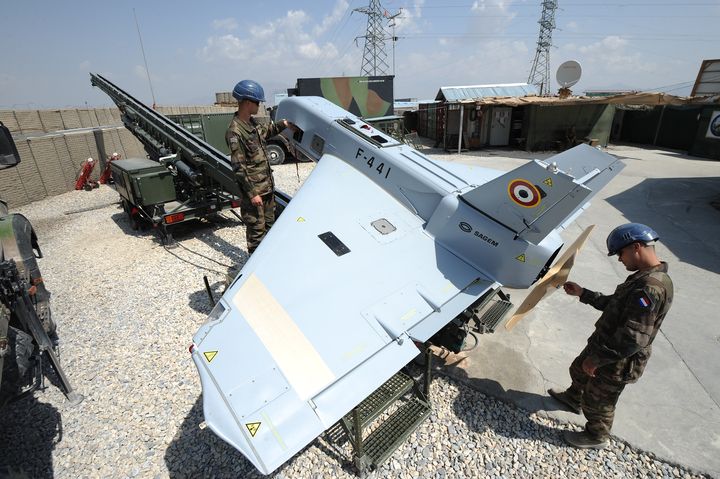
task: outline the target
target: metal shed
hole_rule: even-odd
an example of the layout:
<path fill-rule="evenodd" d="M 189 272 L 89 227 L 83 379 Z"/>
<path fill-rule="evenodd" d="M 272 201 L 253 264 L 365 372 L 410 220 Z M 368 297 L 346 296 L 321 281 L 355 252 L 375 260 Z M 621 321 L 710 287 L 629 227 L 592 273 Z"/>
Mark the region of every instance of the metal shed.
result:
<path fill-rule="evenodd" d="M 663 141 L 657 141 L 658 135 L 672 143 L 671 147 L 676 147 L 680 137 L 693 137 L 696 129 L 691 125 L 684 124 L 689 133 L 681 135 L 677 125 L 668 131 L 667 125 L 687 117 L 691 110 L 697 115 L 702 105 L 703 114 L 697 120 L 701 129 L 708 129 L 713 120 L 715 111 L 705 114 L 709 103 L 718 104 L 708 99 L 681 98 L 661 93 L 627 93 L 612 95 L 572 97 L 564 98 L 527 95 L 522 83 L 468 87 L 442 87 L 438 93 L 436 104 L 426 106 L 435 110 L 435 129 L 424 131 L 419 125 L 418 130 L 421 135 L 436 139 L 436 145 L 452 151 L 489 146 L 511 146 L 529 151 L 542 150 L 562 150 L 581 142 L 606 146 L 612 133 L 619 140 L 631 135 L 636 142 L 638 134 L 646 138 L 650 135 L 654 143 L 662 146 Z M 696 150 L 699 142 L 703 143 L 702 150 L 714 152 L 710 156 L 715 157 L 715 140 L 700 140 L 696 136 L 693 147 L 683 145 L 686 149 Z M 490 96 L 491 93 L 515 93 L 515 96 Z M 627 112 L 656 110 L 651 115 Z M 464 95 L 478 97 L 469 99 L 462 99 Z M 645 120 L 655 118 L 650 124 Z M 662 134 L 672 130 L 674 134 Z M 419 114 L 424 109 L 421 103 Z"/>
<path fill-rule="evenodd" d="M 485 108 L 476 104 L 477 101 L 487 98 L 510 97 L 524 97 L 530 95 L 537 95 L 537 86 L 524 83 L 509 83 L 507 84 L 495 84 L 441 87 L 436 96 L 436 125 L 435 134 L 436 144 L 441 145 L 449 150 L 458 150 L 488 146 L 505 146 L 509 144 L 512 125 L 512 109 L 499 104 Z"/>

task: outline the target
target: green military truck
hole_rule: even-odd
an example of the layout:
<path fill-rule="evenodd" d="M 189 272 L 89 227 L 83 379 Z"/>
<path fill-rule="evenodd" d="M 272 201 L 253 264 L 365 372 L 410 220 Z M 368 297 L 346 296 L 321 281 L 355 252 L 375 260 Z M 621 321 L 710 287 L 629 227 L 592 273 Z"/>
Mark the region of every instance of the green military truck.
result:
<path fill-rule="evenodd" d="M 225 154 L 229 156 L 229 149 L 225 140 L 225 134 L 234 114 L 231 112 L 227 113 L 193 114 L 167 115 L 168 118 Z M 274 166 L 282 164 L 287 160 L 306 161 L 312 161 L 295 149 L 287 138 L 280 134 L 270 138 L 267 142 L 266 151 L 270 164 Z M 267 121 L 268 117 L 258 117 L 259 122 Z M 274 111 L 271 111 L 271 118 Z"/>

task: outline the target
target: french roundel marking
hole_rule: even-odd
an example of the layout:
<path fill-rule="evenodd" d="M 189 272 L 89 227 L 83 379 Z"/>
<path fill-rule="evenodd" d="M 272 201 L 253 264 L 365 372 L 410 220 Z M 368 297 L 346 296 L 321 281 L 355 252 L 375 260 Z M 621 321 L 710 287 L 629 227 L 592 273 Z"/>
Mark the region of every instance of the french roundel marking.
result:
<path fill-rule="evenodd" d="M 541 195 L 537 187 L 528 181 L 523 179 L 515 179 L 510 182 L 508 186 L 508 192 L 511 199 L 517 204 L 523 207 L 530 208 L 535 207 L 541 203 Z"/>

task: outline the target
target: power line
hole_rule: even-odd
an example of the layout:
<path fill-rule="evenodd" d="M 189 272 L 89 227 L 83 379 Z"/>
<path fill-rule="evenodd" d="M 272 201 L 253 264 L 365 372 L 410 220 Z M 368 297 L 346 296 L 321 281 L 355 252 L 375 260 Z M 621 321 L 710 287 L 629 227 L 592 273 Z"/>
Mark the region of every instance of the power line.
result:
<path fill-rule="evenodd" d="M 625 15 L 623 19 L 634 18 L 640 19 L 655 18 L 673 19 L 682 18 L 695 19 L 700 18 L 704 19 L 711 18 L 720 18 L 720 15 L 653 15 L 639 14 L 636 16 L 631 16 Z M 601 15 L 589 14 L 585 15 L 573 14 L 572 18 L 589 18 L 593 19 L 600 18 L 618 18 L 618 14 Z M 468 18 L 468 14 L 460 14 L 456 15 L 423 15 L 422 19 L 451 18 Z M 485 19 L 489 18 L 508 18 L 509 14 L 503 14 L 491 15 L 483 14 L 476 17 Z M 523 18 L 536 18 L 536 15 L 516 15 L 512 16 L 512 19 Z"/>
<path fill-rule="evenodd" d="M 362 25 L 359 25 L 352 33 L 348 38 L 346 42 L 343 44 L 342 48 L 338 49 L 341 54 L 344 52 L 349 52 L 353 43 L 358 36 L 362 31 Z M 323 66 L 327 66 L 327 61 L 330 58 L 326 58 Z M 334 68 L 335 64 L 332 64 L 330 66 Z M 335 76 L 333 73 L 331 76 Z M 313 71 L 318 71 L 316 70 L 310 70 Z"/>
<path fill-rule="evenodd" d="M 343 30 L 345 26 L 348 22 L 351 15 L 350 6 L 349 4 L 345 11 L 341 20 L 336 24 L 334 29 L 327 43 L 333 44 L 339 32 Z M 326 61 L 330 54 L 330 49 L 325 49 L 315 60 L 311 69 L 311 71 L 316 71 L 320 63 Z"/>
<path fill-rule="evenodd" d="M 670 33 L 666 34 L 628 35 L 620 32 L 596 33 L 571 33 L 559 32 L 557 37 L 572 39 L 601 38 L 605 38 L 609 36 L 617 36 L 625 39 L 640 40 L 662 40 L 673 39 L 673 41 L 712 41 L 720 39 L 720 35 L 715 35 L 675 34 Z M 481 39 L 530 38 L 535 36 L 529 33 L 517 34 L 477 34 L 439 33 L 427 33 L 425 34 L 408 34 L 397 37 L 402 39 L 425 38 L 477 38 Z"/>
<path fill-rule="evenodd" d="M 690 6 L 717 6 L 717 2 L 693 2 L 683 3 L 680 5 L 676 2 L 653 2 L 649 3 L 621 2 L 579 3 L 569 2 L 562 5 L 565 6 L 573 6 L 586 7 L 590 6 L 605 7 L 613 6 L 624 7 L 680 7 L 684 8 Z M 504 9 L 510 6 L 515 7 L 526 7 L 535 8 L 535 4 L 529 4 L 523 1 L 509 1 L 499 5 L 484 5 L 483 9 L 488 9 L 492 8 L 499 9 Z M 477 4 L 456 4 L 453 5 L 425 6 L 427 5 L 417 6 L 419 10 L 430 9 L 467 8 L 474 8 Z"/>
<path fill-rule="evenodd" d="M 152 86 L 150 74 L 147 62 L 143 44 L 142 37 L 140 32 L 139 25 L 135 11 L 133 7 L 133 13 L 139 37 L 142 54 L 144 61 L 147 77 L 149 84 L 152 98 L 153 102 L 153 110 L 156 105 L 156 101 L 153 88 Z"/>
<path fill-rule="evenodd" d="M 691 80 L 658 87 L 642 90 L 645 91 L 656 91 L 661 90 L 666 92 L 678 90 L 695 84 L 696 80 Z M 720 80 L 720 74 L 713 76 L 703 79 L 703 82 L 714 82 Z M 668 87 L 676 87 L 674 88 L 668 89 Z"/>

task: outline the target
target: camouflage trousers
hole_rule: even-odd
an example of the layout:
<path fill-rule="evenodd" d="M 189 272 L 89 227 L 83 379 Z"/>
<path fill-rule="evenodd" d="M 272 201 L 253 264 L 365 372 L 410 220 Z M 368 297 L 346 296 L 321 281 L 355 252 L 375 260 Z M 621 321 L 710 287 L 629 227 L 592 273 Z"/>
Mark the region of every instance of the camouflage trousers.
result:
<path fill-rule="evenodd" d="M 595 378 L 588 375 L 582 370 L 582 364 L 589 354 L 588 348 L 585 348 L 573 362 L 569 368 L 572 384 L 567 391 L 570 398 L 580 403 L 585 417 L 587 421 L 585 429 L 591 436 L 601 439 L 609 437 L 613 422 L 617 402 L 626 384 L 624 381 L 602 372 L 602 368 L 598 368 Z"/>
<path fill-rule="evenodd" d="M 253 206 L 249 199 L 244 198 L 240 206 L 242 219 L 246 226 L 246 236 L 249 255 L 253 253 L 274 223 L 275 219 L 275 201 L 273 192 L 262 196 L 263 202 L 261 206 Z"/>

